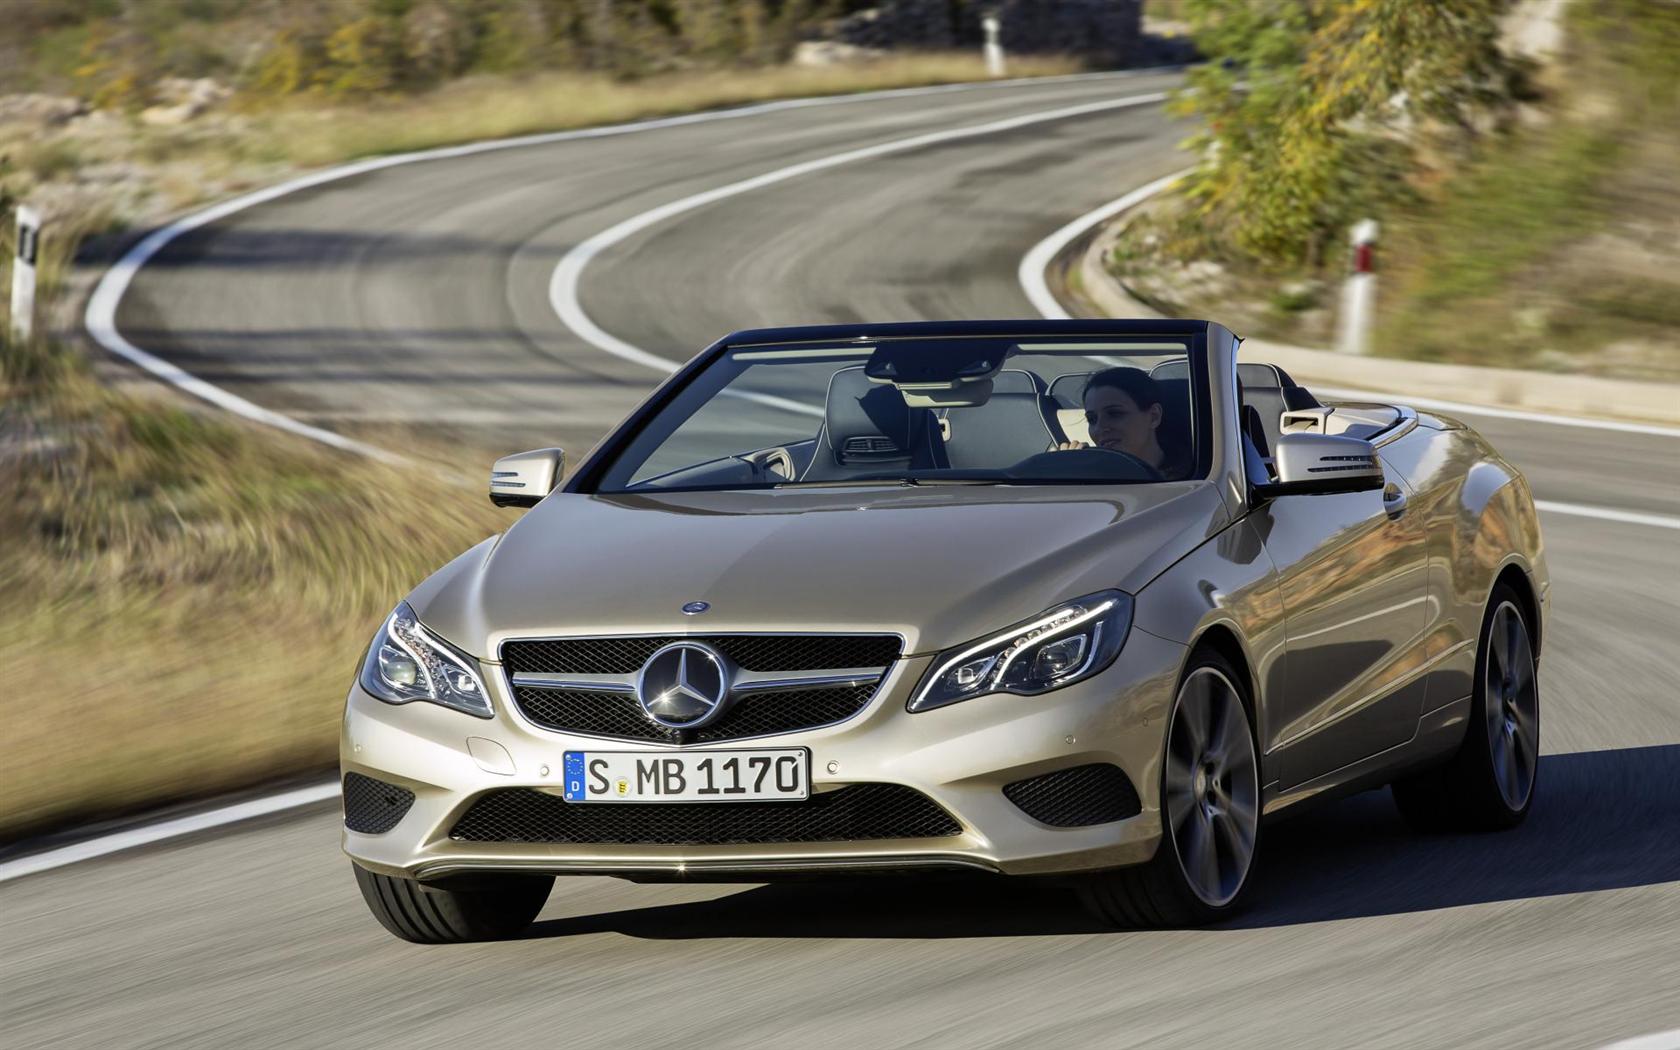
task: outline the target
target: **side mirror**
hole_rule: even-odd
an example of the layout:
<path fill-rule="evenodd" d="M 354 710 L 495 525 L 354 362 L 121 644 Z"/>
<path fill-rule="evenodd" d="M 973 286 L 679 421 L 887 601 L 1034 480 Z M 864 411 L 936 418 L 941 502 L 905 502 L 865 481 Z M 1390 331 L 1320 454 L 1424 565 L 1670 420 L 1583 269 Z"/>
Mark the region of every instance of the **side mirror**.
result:
<path fill-rule="evenodd" d="M 564 453 L 560 448 L 546 448 L 502 457 L 494 463 L 491 474 L 489 496 L 492 503 L 499 507 L 533 507 L 557 486 L 563 473 Z"/>
<path fill-rule="evenodd" d="M 1382 489 L 1385 484 L 1383 469 L 1373 444 L 1363 439 L 1306 432 L 1281 434 L 1274 451 L 1276 480 L 1254 486 L 1255 494 L 1263 499 L 1289 495 L 1343 493 Z"/>

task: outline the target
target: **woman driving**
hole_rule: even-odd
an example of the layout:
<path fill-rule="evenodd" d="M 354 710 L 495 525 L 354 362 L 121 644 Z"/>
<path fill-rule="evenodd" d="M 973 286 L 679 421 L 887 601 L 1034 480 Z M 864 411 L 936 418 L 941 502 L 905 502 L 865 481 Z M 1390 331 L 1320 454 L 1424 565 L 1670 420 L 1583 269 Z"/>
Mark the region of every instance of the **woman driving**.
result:
<path fill-rule="evenodd" d="M 1188 451 L 1162 439 L 1161 426 L 1165 409 L 1157 383 L 1142 369 L 1121 366 L 1094 373 L 1085 385 L 1082 398 L 1091 442 L 1069 441 L 1057 446 L 1063 450 L 1097 447 L 1128 454 L 1155 469 L 1164 480 L 1181 480 L 1192 473 Z"/>

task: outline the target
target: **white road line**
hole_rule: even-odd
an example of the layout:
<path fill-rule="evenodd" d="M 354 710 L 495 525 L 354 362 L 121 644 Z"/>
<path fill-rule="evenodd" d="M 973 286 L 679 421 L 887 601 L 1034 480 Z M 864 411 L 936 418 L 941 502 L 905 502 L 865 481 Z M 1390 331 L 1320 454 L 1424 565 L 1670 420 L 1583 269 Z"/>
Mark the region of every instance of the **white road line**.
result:
<path fill-rule="evenodd" d="M 1047 319 L 1067 319 L 1071 316 L 1049 290 L 1045 273 L 1057 254 L 1090 228 L 1126 210 L 1164 190 L 1193 169 L 1185 168 L 1147 184 L 1069 222 L 1035 245 L 1021 260 L 1017 274 L 1018 281 L 1034 309 Z"/>
<path fill-rule="evenodd" d="M 1540 500 L 1535 500 L 1534 504 L 1537 510 L 1547 513 L 1582 517 L 1628 524 L 1680 530 L 1680 517 L 1675 517 L 1642 512 L 1635 512 L 1597 506 Z"/>
<path fill-rule="evenodd" d="M 157 229 L 131 248 L 102 276 L 85 310 L 84 326 L 100 346 L 183 391 L 251 421 L 270 426 L 331 446 L 389 462 L 403 462 L 405 457 L 263 407 L 204 380 L 130 342 L 120 332 L 115 321 L 119 306 L 138 271 L 179 236 L 251 208 L 309 188 L 380 170 L 420 162 L 469 156 L 492 151 L 622 135 L 717 121 L 741 119 L 776 112 L 890 99 L 1105 79 L 1124 79 L 1173 71 L 1174 67 L 1155 67 L 1150 69 L 929 86 L 775 101 L 739 107 L 597 127 L 516 137 L 379 157 L 323 170 L 223 202 Z"/>
<path fill-rule="evenodd" d="M 0 864 L 0 883 L 95 858 L 227 825 L 318 803 L 338 796 L 340 789 L 337 780 L 292 790 L 146 826 L 126 830 L 6 862 Z"/>
<path fill-rule="evenodd" d="M 1168 97 L 1164 91 L 1076 105 L 959 128 L 919 134 L 801 162 L 685 197 L 633 216 L 579 243 L 562 257 L 552 274 L 549 293 L 551 305 L 560 320 L 587 342 L 614 356 L 668 375 L 682 363 L 649 352 L 605 331 L 585 311 L 578 297 L 583 270 L 602 252 L 653 226 L 704 206 L 806 175 L 858 162 L 952 141 L 986 136 L 1033 125 L 1106 111 L 1160 103 Z"/>
<path fill-rule="evenodd" d="M 1660 1032 L 1619 1041 L 1605 1046 L 1601 1050 L 1680 1050 L 1680 1028 L 1667 1031 Z"/>

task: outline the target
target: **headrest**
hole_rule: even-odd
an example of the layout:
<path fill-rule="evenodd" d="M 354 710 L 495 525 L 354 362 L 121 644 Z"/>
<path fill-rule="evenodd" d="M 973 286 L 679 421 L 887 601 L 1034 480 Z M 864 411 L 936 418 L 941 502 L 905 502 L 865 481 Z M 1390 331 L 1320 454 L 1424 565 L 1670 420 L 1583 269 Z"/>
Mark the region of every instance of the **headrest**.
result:
<path fill-rule="evenodd" d="M 1048 389 L 1048 396 L 1055 401 L 1058 408 L 1083 410 L 1083 394 L 1084 388 L 1094 371 L 1064 374 L 1052 381 Z"/>
<path fill-rule="evenodd" d="M 1018 369 L 1004 369 L 994 375 L 992 391 L 993 395 L 1028 395 L 1037 396 L 1041 394 L 1043 389 L 1040 379 L 1032 373 Z"/>
<path fill-rule="evenodd" d="M 825 408 L 825 432 L 830 451 L 839 463 L 903 459 L 910 457 L 914 425 L 928 414 L 922 409 L 912 410 L 897 389 L 890 385 L 872 383 L 861 365 L 837 371 L 831 379 Z"/>

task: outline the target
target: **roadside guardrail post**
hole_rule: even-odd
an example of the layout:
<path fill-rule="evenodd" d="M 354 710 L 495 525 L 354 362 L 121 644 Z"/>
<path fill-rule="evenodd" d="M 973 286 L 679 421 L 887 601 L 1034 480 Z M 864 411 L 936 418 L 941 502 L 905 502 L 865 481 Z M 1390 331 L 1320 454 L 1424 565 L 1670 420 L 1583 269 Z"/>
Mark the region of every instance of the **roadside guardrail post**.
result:
<path fill-rule="evenodd" d="M 11 308 L 11 326 L 14 337 L 20 343 L 27 342 L 32 335 L 37 262 L 41 221 L 38 211 L 27 206 L 20 206 L 17 211 L 17 226 L 16 249 L 13 270 Z"/>
<path fill-rule="evenodd" d="M 1002 78 L 1005 74 L 1005 57 L 1000 38 L 1001 24 L 997 16 L 989 14 L 982 19 L 982 27 L 985 33 L 984 54 L 988 75 L 993 78 Z"/>
<path fill-rule="evenodd" d="M 1352 226 L 1350 271 L 1343 288 L 1337 348 L 1340 352 L 1361 355 L 1370 353 L 1370 330 L 1374 315 L 1376 280 L 1374 253 L 1380 225 L 1372 219 L 1365 219 Z"/>

